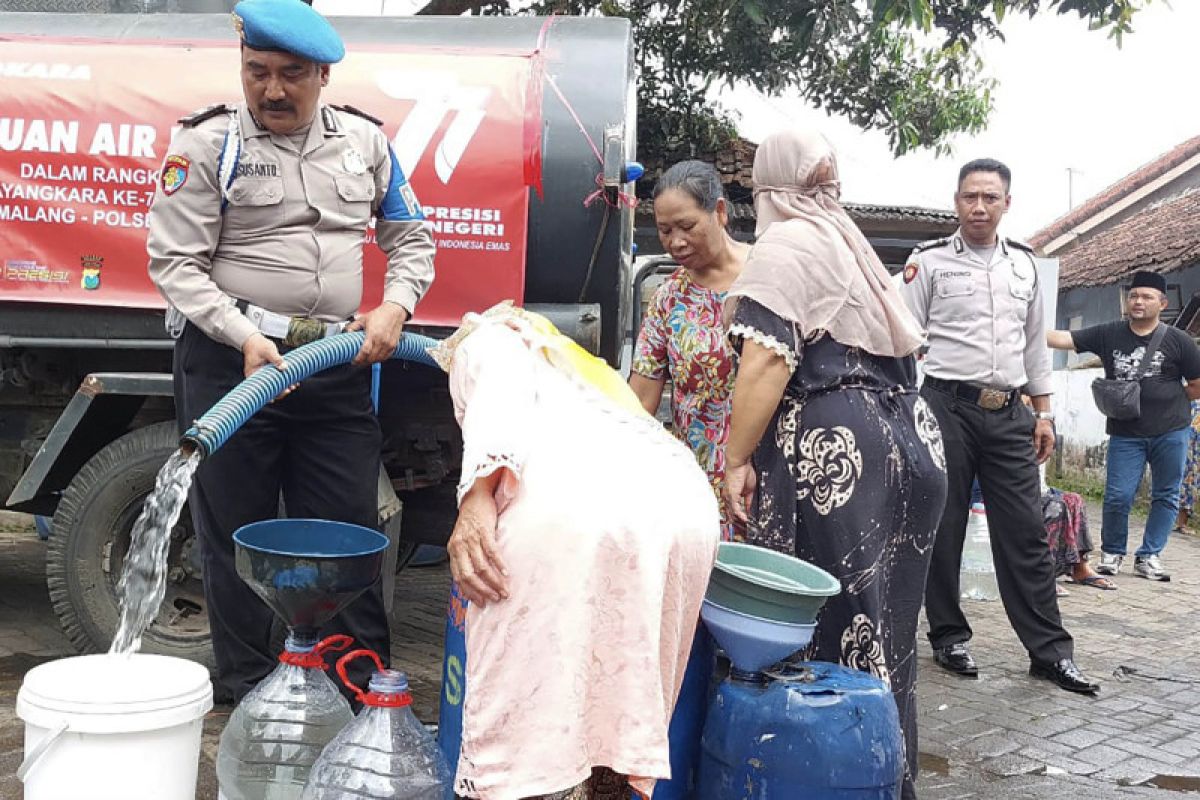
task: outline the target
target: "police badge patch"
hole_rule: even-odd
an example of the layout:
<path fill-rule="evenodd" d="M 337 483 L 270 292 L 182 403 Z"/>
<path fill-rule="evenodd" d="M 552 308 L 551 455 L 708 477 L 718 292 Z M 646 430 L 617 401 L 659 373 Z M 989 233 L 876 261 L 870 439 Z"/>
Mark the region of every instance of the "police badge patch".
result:
<path fill-rule="evenodd" d="M 171 195 L 185 184 L 190 170 L 190 160 L 186 157 L 175 155 L 168 155 L 165 161 L 161 177 L 162 189 L 166 195 Z"/>
<path fill-rule="evenodd" d="M 916 277 L 918 270 L 918 263 L 915 261 L 911 261 L 906 264 L 903 273 L 903 279 L 905 284 L 911 283 Z"/>
<path fill-rule="evenodd" d="M 343 153 L 343 166 L 346 171 L 351 174 L 358 175 L 364 174 L 367 170 L 367 165 L 362 155 L 356 149 L 350 148 Z"/>

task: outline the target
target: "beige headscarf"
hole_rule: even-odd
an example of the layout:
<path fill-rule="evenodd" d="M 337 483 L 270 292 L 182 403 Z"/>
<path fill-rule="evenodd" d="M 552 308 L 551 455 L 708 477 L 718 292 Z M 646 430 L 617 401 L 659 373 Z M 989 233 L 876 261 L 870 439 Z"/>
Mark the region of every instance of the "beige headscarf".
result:
<path fill-rule="evenodd" d="M 798 339 L 809 340 L 824 331 L 843 345 L 860 348 L 877 356 L 896 357 L 913 354 L 923 341 L 923 334 L 869 243 L 840 205 L 835 152 L 825 136 L 810 130 L 786 130 L 767 137 L 756 150 L 753 173 L 758 238 L 749 255 L 744 270 L 729 290 L 723 311 L 728 326 L 739 297 L 749 297 L 797 326 Z M 817 183 L 821 165 L 828 165 L 824 182 Z"/>

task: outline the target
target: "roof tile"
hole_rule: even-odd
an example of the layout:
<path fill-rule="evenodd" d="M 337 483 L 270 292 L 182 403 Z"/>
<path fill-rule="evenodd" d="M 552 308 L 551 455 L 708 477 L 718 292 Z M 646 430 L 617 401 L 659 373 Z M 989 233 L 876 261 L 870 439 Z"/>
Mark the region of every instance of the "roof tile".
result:
<path fill-rule="evenodd" d="M 1088 239 L 1062 256 L 1060 260 L 1060 290 L 1081 286 L 1102 286 L 1117 283 L 1139 270 L 1167 273 L 1187 267 L 1200 261 L 1200 189 L 1193 188 L 1159 202 Z"/>
<path fill-rule="evenodd" d="M 1063 234 L 1150 182 L 1156 179 L 1200 152 L 1200 135 L 1188 140 L 1129 174 L 1039 231 L 1030 238 L 1029 243 L 1039 250 Z"/>

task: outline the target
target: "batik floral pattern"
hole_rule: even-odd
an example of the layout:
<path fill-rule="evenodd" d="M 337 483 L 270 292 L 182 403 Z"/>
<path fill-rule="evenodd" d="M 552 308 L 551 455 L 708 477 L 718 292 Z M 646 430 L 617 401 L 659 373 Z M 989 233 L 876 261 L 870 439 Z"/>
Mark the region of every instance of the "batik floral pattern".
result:
<path fill-rule="evenodd" d="M 869 673 L 882 681 L 890 687 L 890 675 L 879 630 L 866 614 L 857 614 L 842 633 L 842 663 L 847 667 Z"/>
<path fill-rule="evenodd" d="M 925 400 L 918 397 L 914 406 L 914 413 L 916 432 L 919 438 L 927 447 L 934 462 L 940 470 L 945 471 L 946 463 L 942 435 L 937 421 Z"/>
<path fill-rule="evenodd" d="M 797 463 L 797 500 L 809 498 L 820 515 L 827 515 L 835 508 L 843 506 L 850 500 L 863 469 L 862 456 L 856 445 L 854 433 L 847 427 L 838 426 L 831 428 L 814 428 L 803 432 L 797 445 L 800 457 Z"/>

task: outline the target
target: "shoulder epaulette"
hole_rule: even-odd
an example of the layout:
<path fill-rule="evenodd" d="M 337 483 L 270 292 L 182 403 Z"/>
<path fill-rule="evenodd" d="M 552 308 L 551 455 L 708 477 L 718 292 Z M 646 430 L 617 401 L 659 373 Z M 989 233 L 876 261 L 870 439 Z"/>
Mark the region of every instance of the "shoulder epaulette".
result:
<path fill-rule="evenodd" d="M 914 247 L 914 253 L 919 253 L 931 249 L 949 244 L 951 240 L 950 237 L 944 237 L 939 239 L 926 241 L 919 244 Z"/>
<path fill-rule="evenodd" d="M 219 103 L 199 110 L 187 116 L 181 118 L 177 121 L 187 127 L 193 127 L 207 120 L 222 114 L 233 112 L 233 109 L 224 103 Z"/>
<path fill-rule="evenodd" d="M 380 119 L 375 117 L 353 106 L 348 105 L 330 105 L 334 109 L 360 117 L 369 121 L 380 127 L 385 123 Z"/>
<path fill-rule="evenodd" d="M 1027 252 L 1031 254 L 1035 254 L 1035 251 L 1033 247 L 1027 243 L 1011 238 L 1005 237 L 1006 244 L 1010 246 Z"/>

